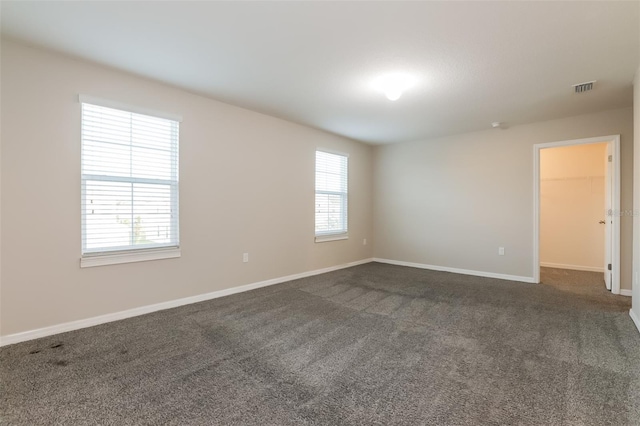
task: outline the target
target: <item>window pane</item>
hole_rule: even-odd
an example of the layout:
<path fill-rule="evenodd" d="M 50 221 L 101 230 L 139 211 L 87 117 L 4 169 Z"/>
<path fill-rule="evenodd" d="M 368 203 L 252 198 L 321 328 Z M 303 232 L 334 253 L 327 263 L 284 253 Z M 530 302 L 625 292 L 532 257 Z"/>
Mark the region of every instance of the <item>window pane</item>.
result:
<path fill-rule="evenodd" d="M 319 191 L 344 192 L 344 186 L 343 177 L 339 170 L 337 173 L 329 172 L 316 172 L 316 189 Z"/>
<path fill-rule="evenodd" d="M 86 250 L 91 251 L 99 248 L 120 247 L 130 245 L 131 241 L 131 236 L 130 232 L 132 215 L 131 192 L 131 183 L 126 183 L 95 181 L 88 181 L 84 183 L 85 191 L 85 201 L 84 206 Z"/>
<path fill-rule="evenodd" d="M 132 147 L 132 176 L 140 178 L 163 179 L 170 180 L 173 173 L 171 163 L 172 156 L 170 151 L 149 149 L 136 147 Z"/>
<path fill-rule="evenodd" d="M 316 232 L 322 233 L 331 231 L 344 232 L 346 231 L 346 225 L 344 221 L 345 218 L 343 214 L 343 195 L 316 194 Z"/>
<path fill-rule="evenodd" d="M 132 114 L 132 139 L 137 147 L 161 149 L 169 152 L 172 148 L 174 138 L 175 129 L 172 121 L 164 119 L 137 114 Z"/>
<path fill-rule="evenodd" d="M 133 244 L 167 244 L 171 242 L 172 233 L 171 226 L 173 215 L 171 196 L 171 187 L 168 185 L 155 185 L 133 184 L 133 214 L 134 220 L 132 230 L 134 237 Z"/>

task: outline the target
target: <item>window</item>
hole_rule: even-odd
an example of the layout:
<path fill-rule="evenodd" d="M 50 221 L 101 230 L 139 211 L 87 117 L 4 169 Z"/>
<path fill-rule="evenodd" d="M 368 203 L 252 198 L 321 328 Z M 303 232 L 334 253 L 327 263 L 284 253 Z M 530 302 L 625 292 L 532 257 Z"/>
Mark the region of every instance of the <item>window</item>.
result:
<path fill-rule="evenodd" d="M 112 108 L 114 104 L 81 96 L 82 109 L 81 132 L 82 255 L 81 266 L 91 266 L 179 256 L 178 173 L 178 158 L 179 120 L 143 114 L 134 111 Z"/>
<path fill-rule="evenodd" d="M 347 238 L 348 222 L 348 156 L 321 151 L 316 151 L 316 184 L 315 207 L 315 230 L 316 242 L 327 241 Z"/>

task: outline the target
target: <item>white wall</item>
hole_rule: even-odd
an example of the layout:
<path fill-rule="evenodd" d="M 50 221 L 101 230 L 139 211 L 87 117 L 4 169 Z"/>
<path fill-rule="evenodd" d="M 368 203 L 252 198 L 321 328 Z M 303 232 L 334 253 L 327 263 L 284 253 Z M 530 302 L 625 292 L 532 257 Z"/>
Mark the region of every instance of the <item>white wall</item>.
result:
<path fill-rule="evenodd" d="M 376 236 L 375 257 L 408 262 L 531 278 L 533 274 L 533 144 L 616 134 L 621 134 L 621 209 L 632 210 L 633 126 L 632 107 L 591 114 L 518 126 L 504 130 L 494 129 L 422 141 L 376 147 L 374 159 L 374 231 Z M 621 218 L 621 289 L 631 289 L 632 241 L 632 221 L 630 215 Z M 506 247 L 505 256 L 498 256 L 498 246 Z"/>
<path fill-rule="evenodd" d="M 372 245 L 362 246 L 363 237 L 372 242 L 372 148 L 367 145 L 219 102 L 118 71 L 4 40 L 1 52 L 1 150 L 2 289 L 0 335 L 6 335 L 219 290 L 235 286 L 370 258 Z M 182 258 L 80 269 L 80 105 L 76 99 L 80 93 L 182 115 L 180 142 L 180 207 Z M 349 212 L 349 240 L 314 244 L 314 159 L 317 146 L 350 153 Z M 242 252 L 250 252 L 250 263 L 242 263 Z"/>
<path fill-rule="evenodd" d="M 542 266 L 593 271 L 604 271 L 605 226 L 598 221 L 605 219 L 605 167 L 607 144 L 589 144 L 545 149 L 540 150 L 540 261 Z"/>

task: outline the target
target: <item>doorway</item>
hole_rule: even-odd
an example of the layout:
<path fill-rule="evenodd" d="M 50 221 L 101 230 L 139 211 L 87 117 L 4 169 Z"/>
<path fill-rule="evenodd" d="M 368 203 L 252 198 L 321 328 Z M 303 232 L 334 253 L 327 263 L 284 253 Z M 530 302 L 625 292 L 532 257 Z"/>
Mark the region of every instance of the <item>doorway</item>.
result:
<path fill-rule="evenodd" d="M 600 266 L 591 268 L 602 272 L 605 285 L 613 294 L 620 294 L 620 272 L 619 267 L 620 227 L 619 218 L 616 213 L 620 210 L 619 135 L 601 137 L 553 142 L 534 145 L 534 246 L 533 255 L 534 282 L 540 283 L 541 249 L 541 190 L 543 186 L 547 193 L 581 185 L 589 185 L 589 191 L 601 192 L 604 197 L 604 208 L 594 214 L 601 217 L 595 227 L 591 224 L 584 232 L 591 233 L 591 239 L 597 239 L 600 234 L 601 245 L 594 250 L 575 253 L 571 260 L 555 265 L 569 269 L 580 269 L 580 263 L 589 263 Z M 558 170 L 551 172 L 541 169 L 541 158 L 544 157 L 557 162 L 563 158 L 563 150 L 558 150 L 552 155 L 551 148 L 572 147 L 583 148 L 583 153 L 602 150 L 602 176 L 597 177 L 593 176 L 586 181 L 572 180 L 576 174 L 585 173 L 582 171 L 578 172 L 576 164 L 570 164 L 566 170 Z M 564 216 L 570 216 L 576 213 L 577 209 L 594 209 L 593 205 L 573 205 L 569 199 L 561 202 Z M 554 245 L 553 236 L 549 237 L 549 230 L 545 228 L 545 242 L 547 250 Z M 554 262 L 549 262 L 555 255 L 545 252 L 544 266 L 554 267 Z M 568 235 L 570 229 L 559 229 L 559 232 Z M 593 200 L 583 199 L 581 203 L 593 203 Z M 543 175 L 548 179 L 544 182 L 540 182 Z M 592 222 L 595 216 L 584 220 Z M 558 249 L 567 251 L 567 246 Z M 593 259 L 600 256 L 601 262 Z M 576 222 L 569 225 L 575 227 Z M 598 226 L 602 227 L 599 231 Z"/>

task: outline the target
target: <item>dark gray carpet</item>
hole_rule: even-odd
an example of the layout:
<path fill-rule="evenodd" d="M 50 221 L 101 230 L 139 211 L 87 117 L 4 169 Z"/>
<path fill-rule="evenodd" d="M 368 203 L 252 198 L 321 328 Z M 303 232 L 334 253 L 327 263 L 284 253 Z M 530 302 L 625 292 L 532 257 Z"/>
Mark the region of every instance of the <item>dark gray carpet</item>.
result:
<path fill-rule="evenodd" d="M 2 348 L 0 354 L 2 381 L 0 412 L 3 424 L 27 425 L 48 424 L 298 425 L 307 424 L 338 425 L 619 425 L 640 424 L 640 336 L 628 315 L 630 299 L 606 292 L 598 275 L 545 269 L 541 286 L 373 263 L 249 292 Z"/>

